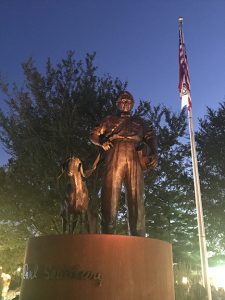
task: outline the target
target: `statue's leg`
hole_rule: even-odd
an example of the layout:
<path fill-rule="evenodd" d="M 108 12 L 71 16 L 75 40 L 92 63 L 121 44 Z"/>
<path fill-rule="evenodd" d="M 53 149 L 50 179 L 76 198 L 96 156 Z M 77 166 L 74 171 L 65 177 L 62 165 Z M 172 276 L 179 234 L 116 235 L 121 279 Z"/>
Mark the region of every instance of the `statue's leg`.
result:
<path fill-rule="evenodd" d="M 73 218 L 73 214 L 69 213 L 68 216 L 68 233 L 71 234 L 72 234 L 72 226 Z"/>
<path fill-rule="evenodd" d="M 80 214 L 79 212 L 73 212 L 71 215 L 71 220 L 70 224 L 71 228 L 71 232 L 69 233 L 73 234 L 75 230 L 76 226 L 78 222 L 79 217 L 81 219 Z M 79 225 L 82 226 L 82 224 Z M 80 221 L 81 224 L 81 220 Z"/>
<path fill-rule="evenodd" d="M 61 219 L 62 229 L 62 233 L 64 234 L 66 233 L 67 225 L 67 219 L 68 221 L 67 217 L 68 218 L 65 208 L 64 207 L 61 211 L 60 215 Z"/>
<path fill-rule="evenodd" d="M 144 181 L 143 172 L 141 167 L 137 156 L 137 152 L 135 150 L 129 152 L 129 158 L 127 166 L 125 178 L 126 200 L 128 208 L 128 219 L 130 234 L 136 236 L 145 236 L 145 220 L 144 197 Z"/>
<path fill-rule="evenodd" d="M 62 230 L 64 235 L 66 232 L 67 221 L 66 220 L 63 216 L 62 219 Z"/>
<path fill-rule="evenodd" d="M 93 209 L 89 207 L 88 207 L 86 215 L 86 224 L 88 233 L 97 233 L 98 231 L 98 216 L 97 207 L 94 209 Z"/>
<path fill-rule="evenodd" d="M 119 144 L 117 144 L 109 151 L 111 152 L 107 155 L 106 164 L 105 175 L 103 180 L 102 193 L 101 191 L 102 208 L 101 206 L 102 212 L 102 233 L 111 234 L 115 233 L 116 220 L 118 208 L 118 204 L 120 196 L 121 188 L 124 175 L 125 164 L 124 155 L 122 155 L 122 150 Z"/>
<path fill-rule="evenodd" d="M 89 219 L 89 213 L 88 208 L 84 213 L 83 211 L 84 217 L 84 227 L 85 233 L 91 233 L 90 230 L 91 232 L 90 228 Z"/>
<path fill-rule="evenodd" d="M 81 211 L 79 215 L 80 223 L 80 233 L 89 233 L 88 219 L 87 215 L 87 211 L 82 211 L 82 213 Z"/>

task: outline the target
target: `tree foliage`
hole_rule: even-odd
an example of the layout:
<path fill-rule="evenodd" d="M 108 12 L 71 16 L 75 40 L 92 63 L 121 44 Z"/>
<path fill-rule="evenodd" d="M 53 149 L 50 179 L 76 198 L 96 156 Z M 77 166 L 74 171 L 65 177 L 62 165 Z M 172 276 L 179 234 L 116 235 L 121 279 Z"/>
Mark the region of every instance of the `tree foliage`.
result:
<path fill-rule="evenodd" d="M 46 67 L 46 72 L 43 76 L 35 66 L 34 62 L 30 59 L 23 64 L 23 68 L 25 76 L 25 82 L 24 87 L 20 88 L 14 86 L 13 92 L 10 96 L 7 101 L 10 111 L 6 116 L 2 111 L 0 116 L 2 130 L 1 135 L 1 139 L 7 150 L 12 157 L 10 167 L 20 171 L 22 181 L 27 182 L 45 193 L 52 186 L 55 179 L 55 175 L 63 160 L 69 155 L 74 154 L 89 161 L 93 156 L 93 149 L 88 141 L 91 128 L 103 115 L 113 107 L 112 102 L 124 86 L 117 78 L 114 82 L 110 76 L 102 78 L 98 78 L 96 74 L 96 67 L 93 65 L 94 55 L 87 55 L 85 59 L 85 64 L 81 61 L 75 61 L 73 53 L 69 52 L 67 58 L 65 59 L 54 68 L 49 58 Z"/>
<path fill-rule="evenodd" d="M 225 225 L 224 217 L 225 207 L 225 163 L 224 159 L 225 145 L 225 103 L 221 103 L 216 111 L 207 107 L 207 113 L 205 117 L 200 120 L 200 127 L 197 136 L 198 148 L 200 167 L 200 173 L 202 181 L 202 189 L 203 207 L 206 212 L 206 224 L 209 237 L 211 241 L 210 246 L 210 250 L 217 254 L 224 253 L 225 249 L 224 245 L 225 243 L 224 229 Z"/>
<path fill-rule="evenodd" d="M 186 133 L 186 116 L 184 110 L 179 114 L 171 112 L 168 108 L 159 106 L 153 107 L 149 106 L 146 113 L 145 118 L 154 129 L 156 133 L 158 141 L 158 151 L 159 161 L 157 169 L 151 174 L 146 174 L 145 183 L 147 231 L 151 237 L 162 239 L 173 243 L 174 260 L 179 261 L 185 259 L 190 261 L 190 256 L 198 251 L 197 224 L 195 219 L 193 185 L 191 170 L 190 149 Z M 141 103 L 141 106 L 147 106 L 147 103 Z"/>
<path fill-rule="evenodd" d="M 1 203 L 3 208 L 1 216 L 2 230 L 3 236 L 13 228 L 26 240 L 30 235 L 56 233 L 61 231 L 60 225 L 59 210 L 60 203 L 63 199 L 65 186 L 63 182 L 57 182 L 57 176 L 65 159 L 72 155 L 78 156 L 84 163 L 87 169 L 92 163 L 97 154 L 97 150 L 89 141 L 90 131 L 106 113 L 111 113 L 115 108 L 115 100 L 119 93 L 126 88 L 126 84 L 117 79 L 113 79 L 108 75 L 101 77 L 97 76 L 97 69 L 94 65 L 95 54 L 87 54 L 83 62 L 75 60 L 73 52 L 68 52 L 68 56 L 54 67 L 48 58 L 44 75 L 36 67 L 34 61 L 30 59 L 22 65 L 25 78 L 23 87 L 18 87 L 14 84 L 11 90 L 8 85 L 1 82 L 2 89 L 6 95 L 6 102 L 8 106 L 8 112 L 0 110 L 0 140 L 11 157 L 6 169 L 1 171 L 2 188 L 1 192 Z M 92 210 L 97 213 L 99 203 L 100 169 L 88 181 Z"/>

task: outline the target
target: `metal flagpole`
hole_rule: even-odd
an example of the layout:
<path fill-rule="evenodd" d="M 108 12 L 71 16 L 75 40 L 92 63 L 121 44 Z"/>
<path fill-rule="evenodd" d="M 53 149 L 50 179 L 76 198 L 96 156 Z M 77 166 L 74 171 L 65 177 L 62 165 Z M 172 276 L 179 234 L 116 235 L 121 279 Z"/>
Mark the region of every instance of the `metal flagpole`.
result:
<path fill-rule="evenodd" d="M 187 102 L 188 110 L 189 129 L 191 149 L 192 163 L 193 172 L 194 186 L 195 197 L 197 216 L 198 230 L 199 240 L 200 252 L 201 264 L 202 278 L 203 284 L 207 291 L 208 300 L 212 300 L 211 292 L 211 288 L 208 273 L 208 260 L 206 242 L 205 230 L 203 217 L 203 213 L 201 195 L 199 176 L 195 140 L 193 124 L 192 115 L 192 110 L 190 96 L 190 87 L 188 69 L 186 54 L 184 52 L 185 66 L 186 64 L 185 76 L 181 79 L 183 80 L 182 85 L 184 84 L 185 90 L 185 95 L 182 95 L 182 89 L 181 92 L 181 96 L 187 97 L 188 96 L 189 98 Z M 184 40 L 182 26 L 183 22 L 183 18 L 179 18 L 179 27 L 182 41 L 179 42 L 184 45 Z M 186 82 L 185 78 L 189 80 Z M 185 48 L 183 51 L 185 52 Z"/>

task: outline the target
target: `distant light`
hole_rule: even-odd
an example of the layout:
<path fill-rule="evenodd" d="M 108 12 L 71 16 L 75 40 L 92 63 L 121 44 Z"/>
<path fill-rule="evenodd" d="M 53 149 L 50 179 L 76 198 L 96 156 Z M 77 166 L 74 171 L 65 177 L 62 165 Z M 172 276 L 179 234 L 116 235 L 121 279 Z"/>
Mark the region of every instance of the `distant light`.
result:
<path fill-rule="evenodd" d="M 221 287 L 225 289 L 225 276 L 224 278 L 225 270 L 225 264 L 224 266 L 212 267 L 209 268 L 209 276 L 211 284 L 217 288 Z"/>
<path fill-rule="evenodd" d="M 182 277 L 182 282 L 183 284 L 187 284 L 188 282 L 188 278 L 186 277 Z"/>
<path fill-rule="evenodd" d="M 4 283 L 4 281 L 8 281 L 12 278 L 11 277 L 9 274 L 3 273 L 2 272 L 1 277 Z"/>

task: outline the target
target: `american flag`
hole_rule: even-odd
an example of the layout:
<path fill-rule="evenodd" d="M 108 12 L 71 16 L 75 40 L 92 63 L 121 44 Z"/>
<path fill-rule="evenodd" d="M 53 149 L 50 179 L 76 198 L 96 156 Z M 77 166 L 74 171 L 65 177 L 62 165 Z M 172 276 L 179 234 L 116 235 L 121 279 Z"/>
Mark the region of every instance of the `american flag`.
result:
<path fill-rule="evenodd" d="M 181 107 L 187 106 L 188 110 L 190 110 L 192 105 L 191 101 L 190 88 L 190 81 L 189 77 L 188 64 L 185 46 L 183 33 L 182 24 L 183 19 L 181 17 L 179 20 L 179 89 L 181 100 Z"/>

